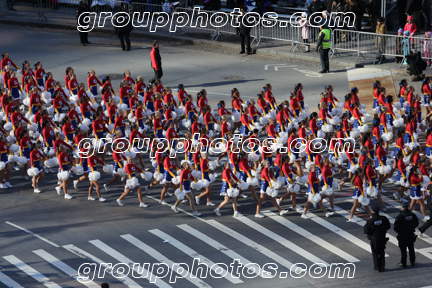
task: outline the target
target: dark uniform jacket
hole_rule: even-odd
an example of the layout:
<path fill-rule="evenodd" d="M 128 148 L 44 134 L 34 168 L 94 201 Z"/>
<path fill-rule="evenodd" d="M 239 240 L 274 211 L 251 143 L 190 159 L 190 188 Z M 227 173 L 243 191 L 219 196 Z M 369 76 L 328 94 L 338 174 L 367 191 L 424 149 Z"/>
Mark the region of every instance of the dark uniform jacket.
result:
<path fill-rule="evenodd" d="M 377 213 L 373 213 L 373 214 L 372 218 L 367 221 L 364 227 L 364 233 L 370 236 L 371 237 L 385 237 L 386 233 L 387 230 L 391 228 L 389 220 L 385 216 L 381 216 Z"/>
<path fill-rule="evenodd" d="M 399 236 L 407 237 L 411 237 L 415 235 L 414 234 L 416 228 L 419 224 L 419 222 L 417 216 L 408 209 L 403 209 L 400 213 L 396 218 L 395 220 L 394 227 L 395 232 L 397 232 Z"/>

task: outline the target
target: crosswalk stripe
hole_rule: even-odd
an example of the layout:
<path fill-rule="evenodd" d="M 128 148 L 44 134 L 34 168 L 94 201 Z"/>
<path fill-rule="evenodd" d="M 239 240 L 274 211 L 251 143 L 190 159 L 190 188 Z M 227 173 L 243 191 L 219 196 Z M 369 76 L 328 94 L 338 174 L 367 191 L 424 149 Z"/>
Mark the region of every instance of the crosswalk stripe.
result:
<path fill-rule="evenodd" d="M 171 236 L 163 232 L 158 229 L 149 230 L 149 232 L 155 235 L 164 240 L 169 240 L 169 244 L 180 250 L 186 254 L 193 258 L 199 258 L 201 263 L 206 263 L 210 267 L 217 273 L 217 269 L 223 270 L 221 274 L 225 274 L 224 278 L 225 278 L 232 283 L 235 284 L 243 283 L 243 281 L 237 278 L 232 277 L 229 272 L 213 262 L 209 259 L 187 246 L 182 243 Z"/>
<path fill-rule="evenodd" d="M 105 264 L 108 262 L 102 260 L 91 254 L 71 244 L 67 245 L 64 245 L 63 248 L 79 256 L 79 257 L 87 259 L 99 264 L 100 265 L 105 268 L 107 272 L 119 281 L 123 282 L 123 284 L 129 287 L 134 288 L 138 287 L 142 288 L 142 286 L 141 286 L 130 278 L 125 275 L 119 274 L 113 275 L 112 267 L 109 267 L 109 266 Z"/>
<path fill-rule="evenodd" d="M 78 282 L 87 287 L 92 288 L 98 288 L 101 287 L 92 281 L 86 283 L 78 281 L 76 278 L 78 276 L 78 271 L 69 266 L 54 256 L 47 252 L 42 249 L 41 249 L 33 251 L 33 253 L 34 253 L 42 258 L 60 270 L 67 274 L 71 277 L 75 278 Z"/>
<path fill-rule="evenodd" d="M 132 260 L 117 251 L 106 244 L 99 240 L 91 240 L 93 241 L 88 241 L 93 245 L 109 255 L 119 261 L 119 263 L 124 263 L 129 265 L 130 263 L 134 263 Z M 150 282 L 161 288 L 170 288 L 171 286 L 159 278 L 156 279 L 156 276 L 149 271 L 142 267 L 142 271 L 140 266 L 138 269 L 137 265 L 133 265 L 132 269 L 143 276 L 143 278 L 144 278 L 150 281 L 155 280 L 155 283 Z"/>
<path fill-rule="evenodd" d="M 143 251 L 158 261 L 166 264 L 173 268 L 176 263 L 175 263 L 163 255 L 153 248 L 141 241 L 135 237 L 129 234 L 119 236 Z M 185 279 L 189 281 L 196 286 L 199 287 L 206 288 L 204 287 L 210 288 L 211 286 L 206 283 L 195 276 L 196 277 L 191 277 L 191 273 L 189 273 L 184 268 L 179 271 L 175 271 Z"/>
<path fill-rule="evenodd" d="M 311 233 L 305 229 L 295 224 L 289 220 L 270 211 L 265 211 L 264 214 L 294 232 L 297 233 L 306 238 L 326 249 L 342 258 L 351 263 L 355 262 L 359 262 L 360 260 L 323 239 Z"/>
<path fill-rule="evenodd" d="M 308 215 L 312 221 L 326 228 L 344 238 L 357 246 L 370 253 L 371 253 L 371 249 L 369 244 L 348 232 L 325 220 L 317 216 L 312 213 L 308 213 Z M 298 212 L 301 214 L 304 212 Z"/>
<path fill-rule="evenodd" d="M 208 220 L 207 223 L 213 227 L 230 236 L 242 243 L 248 246 L 279 263 L 288 269 L 291 270 L 301 269 L 301 267 L 295 265 L 289 261 L 277 254 L 262 245 L 259 244 L 226 226 L 214 220 Z"/>
<path fill-rule="evenodd" d="M 48 278 L 43 275 L 33 268 L 29 266 L 13 255 L 2 257 L 6 260 L 12 264 L 25 273 L 44 285 L 45 286 L 49 288 L 60 288 L 62 287 L 53 282 Z"/>
<path fill-rule="evenodd" d="M 0 283 L 6 284 L 5 285 L 9 288 L 25 288 L 19 284 L 12 279 L 5 275 L 4 273 L 0 272 Z"/>
<path fill-rule="evenodd" d="M 313 263 L 322 263 L 327 266 L 331 266 L 328 263 L 292 242 L 286 239 L 270 230 L 259 224 L 251 220 L 246 217 L 236 217 L 234 218 L 250 227 L 272 239 L 276 241 L 290 250 L 298 254 L 307 259 Z"/>
<path fill-rule="evenodd" d="M 220 243 L 208 236 L 193 228 L 186 224 L 182 224 L 184 225 L 177 225 L 179 228 L 195 237 L 213 247 L 234 260 L 238 260 L 244 265 L 249 263 L 253 263 L 253 262 L 245 258 L 239 254 Z M 261 267 L 258 265 L 249 265 L 254 267 L 255 271 L 260 271 Z M 263 277 L 261 273 L 258 276 Z"/>

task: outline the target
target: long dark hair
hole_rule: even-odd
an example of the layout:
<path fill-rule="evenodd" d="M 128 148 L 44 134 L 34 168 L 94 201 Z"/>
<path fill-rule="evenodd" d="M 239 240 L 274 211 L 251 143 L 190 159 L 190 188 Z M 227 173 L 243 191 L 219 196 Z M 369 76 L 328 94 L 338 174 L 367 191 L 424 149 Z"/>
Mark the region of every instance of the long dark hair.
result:
<path fill-rule="evenodd" d="M 359 176 L 362 177 L 360 176 L 363 172 L 363 169 L 359 167 L 354 174 L 354 175 L 351 180 L 351 184 L 354 185 L 354 183 L 357 177 Z"/>
<path fill-rule="evenodd" d="M 407 179 L 411 185 L 411 178 L 415 171 L 416 172 L 418 168 L 416 165 L 413 165 L 411 169 L 410 168 L 410 172 L 407 178 Z"/>

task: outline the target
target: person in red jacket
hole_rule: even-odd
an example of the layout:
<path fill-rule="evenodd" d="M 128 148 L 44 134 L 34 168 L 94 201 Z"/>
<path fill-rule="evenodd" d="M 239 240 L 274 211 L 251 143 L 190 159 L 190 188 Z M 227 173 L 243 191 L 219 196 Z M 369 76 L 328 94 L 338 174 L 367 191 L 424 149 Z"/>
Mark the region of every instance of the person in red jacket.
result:
<path fill-rule="evenodd" d="M 143 207 L 144 208 L 148 206 L 143 202 L 142 197 L 142 193 L 141 186 L 138 184 L 136 187 L 130 188 L 127 186 L 125 186 L 125 190 L 123 194 L 116 200 L 120 207 L 124 205 L 121 200 L 129 194 L 134 188 L 137 192 L 139 203 L 140 201 L 139 207 Z M 127 161 L 127 165 L 125 166 L 125 170 L 129 179 L 136 177 L 135 173 L 137 171 L 141 173 L 145 172 L 142 170 L 133 163 L 133 158 L 128 156 Z"/>
<path fill-rule="evenodd" d="M 161 58 L 159 50 L 159 43 L 156 39 L 153 42 L 153 47 L 150 53 L 151 63 L 151 65 L 154 71 L 154 76 L 153 78 L 149 80 L 150 84 L 154 85 L 153 84 L 156 80 L 160 80 L 161 79 L 163 75 L 162 64 Z"/>

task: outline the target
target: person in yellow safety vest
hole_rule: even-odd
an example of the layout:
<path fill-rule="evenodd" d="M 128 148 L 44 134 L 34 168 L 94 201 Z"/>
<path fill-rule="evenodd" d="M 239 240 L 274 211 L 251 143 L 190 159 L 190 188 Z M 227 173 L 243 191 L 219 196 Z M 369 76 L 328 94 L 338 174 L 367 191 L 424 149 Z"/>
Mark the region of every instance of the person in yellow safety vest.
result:
<path fill-rule="evenodd" d="M 322 26 L 321 24 L 320 29 L 319 37 L 317 45 L 317 52 L 319 52 L 322 69 L 319 73 L 329 73 L 329 53 L 331 46 L 331 31 L 323 25 Z"/>

